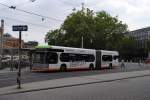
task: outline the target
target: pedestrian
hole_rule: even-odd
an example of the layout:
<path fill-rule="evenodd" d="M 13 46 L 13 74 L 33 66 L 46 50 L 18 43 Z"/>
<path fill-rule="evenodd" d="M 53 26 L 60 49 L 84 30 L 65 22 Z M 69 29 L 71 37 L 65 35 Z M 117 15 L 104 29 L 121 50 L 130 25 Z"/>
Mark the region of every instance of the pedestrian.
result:
<path fill-rule="evenodd" d="M 143 66 L 145 66 L 145 59 L 142 60 Z"/>
<path fill-rule="evenodd" d="M 125 66 L 123 58 L 121 61 L 121 69 L 125 69 Z"/>
<path fill-rule="evenodd" d="M 141 60 L 139 60 L 138 63 L 139 66 L 141 66 Z"/>

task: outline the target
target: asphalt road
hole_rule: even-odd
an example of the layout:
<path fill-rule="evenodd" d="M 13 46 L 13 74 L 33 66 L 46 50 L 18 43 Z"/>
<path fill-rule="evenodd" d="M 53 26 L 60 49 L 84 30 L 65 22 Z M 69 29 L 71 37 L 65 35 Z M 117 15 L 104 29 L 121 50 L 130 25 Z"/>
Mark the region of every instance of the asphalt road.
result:
<path fill-rule="evenodd" d="M 109 82 L 100 83 L 96 83 L 85 85 L 76 86 L 60 88 L 54 89 L 44 90 L 33 92 L 22 93 L 18 94 L 14 94 L 2 96 L 0 96 L 0 100 L 150 100 L 150 80 L 150 76 L 144 76 L 146 77 L 141 77 L 128 79 L 115 81 Z"/>
<path fill-rule="evenodd" d="M 130 71 L 141 70 L 145 70 L 150 69 L 150 65 L 142 65 L 140 66 L 136 63 L 126 63 L 126 68 L 124 69 L 119 68 L 113 69 L 96 70 L 90 71 L 80 71 L 64 72 L 48 73 L 35 73 L 31 72 L 28 70 L 22 72 L 22 83 L 37 82 L 37 81 L 50 80 L 62 78 L 73 77 L 86 76 L 90 75 L 103 74 L 114 73 L 119 72 Z M 13 85 L 17 85 L 16 80 L 16 76 L 17 78 L 16 72 L 11 72 L 13 73 L 0 73 L 0 88 L 3 87 L 11 86 Z"/>

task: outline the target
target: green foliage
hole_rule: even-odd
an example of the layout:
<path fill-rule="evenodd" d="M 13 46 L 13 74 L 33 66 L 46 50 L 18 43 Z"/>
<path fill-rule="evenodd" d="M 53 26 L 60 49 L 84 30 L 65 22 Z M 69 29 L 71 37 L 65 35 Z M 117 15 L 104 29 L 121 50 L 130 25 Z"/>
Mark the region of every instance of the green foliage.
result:
<path fill-rule="evenodd" d="M 104 11 L 102 11 L 95 13 L 91 10 L 87 8 L 88 9 L 77 11 L 73 11 L 66 19 L 60 28 L 60 29 L 53 30 L 49 31 L 46 35 L 46 37 L 48 40 L 48 44 L 51 45 L 57 45 L 73 47 L 81 47 L 81 42 L 82 36 L 84 39 L 84 48 L 101 49 L 113 50 L 117 50 L 121 51 L 122 54 L 128 54 L 130 49 L 131 50 L 134 49 L 134 45 L 135 40 L 125 36 L 124 35 L 127 31 L 127 25 L 123 23 L 120 21 L 119 20 L 117 16 L 113 17 L 111 15 Z"/>
<path fill-rule="evenodd" d="M 62 35 L 60 29 L 55 29 L 57 30 L 49 30 L 51 31 L 47 32 L 46 37 L 45 37 L 48 42 L 48 44 L 56 45 L 60 45 L 61 43 L 61 39 L 62 41 L 63 33 Z"/>
<path fill-rule="evenodd" d="M 96 15 L 95 20 L 95 27 L 96 25 L 95 30 L 96 30 L 95 34 L 96 36 L 94 37 L 98 39 L 97 40 L 99 39 L 97 38 L 102 39 L 97 42 L 102 44 L 98 44 L 101 45 L 101 47 L 97 47 L 97 49 L 106 49 L 113 50 L 117 48 L 118 46 L 119 41 L 120 41 L 123 36 L 123 32 L 124 34 L 127 30 L 127 25 L 122 23 L 123 22 L 119 21 L 117 17 L 113 17 L 109 15 L 109 14 L 104 11 L 100 11 L 102 12 L 98 12 Z M 97 43 L 96 45 L 98 45 Z"/>
<path fill-rule="evenodd" d="M 77 47 L 81 47 L 81 39 L 82 35 L 84 37 L 84 41 L 87 41 L 85 42 L 84 42 L 84 46 L 85 48 L 89 48 L 89 40 L 92 36 L 94 27 L 94 13 L 88 9 L 85 11 L 80 11 L 74 12 L 69 16 L 67 18 L 64 22 L 64 24 L 63 24 L 61 29 L 65 30 L 65 40 L 66 40 L 68 41 L 64 41 L 66 45 L 67 44 L 69 46 Z"/>
<path fill-rule="evenodd" d="M 150 51 L 150 39 L 148 39 L 147 44 L 148 51 Z"/>
<path fill-rule="evenodd" d="M 136 52 L 137 50 L 137 46 L 136 48 L 137 42 L 135 39 L 135 38 L 128 36 L 124 36 L 120 42 L 120 47 L 118 47 L 118 51 L 120 51 L 120 55 L 124 56 L 123 57 L 128 59 L 134 57 L 136 55 L 137 55 L 138 52 Z"/>

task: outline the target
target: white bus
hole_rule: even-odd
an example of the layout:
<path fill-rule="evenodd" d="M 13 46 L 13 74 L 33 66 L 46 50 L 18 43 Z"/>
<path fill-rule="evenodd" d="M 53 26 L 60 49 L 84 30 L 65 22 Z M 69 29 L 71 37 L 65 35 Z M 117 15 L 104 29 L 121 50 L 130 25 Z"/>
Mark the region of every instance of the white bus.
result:
<path fill-rule="evenodd" d="M 119 66 L 119 53 L 117 51 L 113 51 L 101 50 L 101 68 L 108 68 L 109 67 L 110 68 Z"/>
<path fill-rule="evenodd" d="M 34 50 L 33 49 L 31 54 L 32 56 L 32 70 L 35 71 L 51 71 L 58 70 L 63 71 L 75 69 L 75 70 L 82 69 L 91 69 L 89 70 L 97 69 L 106 68 L 111 68 L 114 66 L 118 66 L 118 56 L 119 56 L 118 52 L 114 51 L 98 50 L 88 49 L 76 48 L 57 46 L 51 46 L 47 45 L 49 46 L 37 46 Z"/>

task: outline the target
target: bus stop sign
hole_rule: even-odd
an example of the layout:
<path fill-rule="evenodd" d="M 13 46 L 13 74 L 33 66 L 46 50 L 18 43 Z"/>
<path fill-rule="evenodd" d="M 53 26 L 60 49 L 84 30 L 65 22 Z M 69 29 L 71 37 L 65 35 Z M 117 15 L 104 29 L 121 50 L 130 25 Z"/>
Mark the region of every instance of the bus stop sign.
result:
<path fill-rule="evenodd" d="M 26 25 L 14 25 L 16 26 L 12 26 L 13 31 L 28 31 L 28 26 Z"/>

